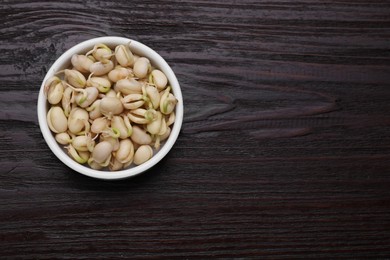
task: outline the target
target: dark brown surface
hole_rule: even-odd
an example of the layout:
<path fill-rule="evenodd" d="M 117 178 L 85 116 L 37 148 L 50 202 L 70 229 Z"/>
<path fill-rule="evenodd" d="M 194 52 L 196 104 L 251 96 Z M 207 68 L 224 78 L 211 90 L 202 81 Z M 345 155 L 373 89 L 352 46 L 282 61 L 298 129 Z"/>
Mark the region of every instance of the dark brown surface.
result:
<path fill-rule="evenodd" d="M 349 258 L 390 258 L 390 5 L 388 1 L 197 1 L 63 1 L 2 1 L 0 8 L 0 258 L 137 258 L 197 259 L 234 258 L 244 259 Z M 46 71 L 60 54 L 78 42 L 94 37 L 107 35 L 123 36 L 141 41 L 158 51 L 172 66 L 181 84 L 185 103 L 185 119 L 179 139 L 167 157 L 153 169 L 140 177 L 117 182 L 105 182 L 82 176 L 63 165 L 51 152 L 42 137 L 37 123 L 36 104 L 39 87 Z"/>

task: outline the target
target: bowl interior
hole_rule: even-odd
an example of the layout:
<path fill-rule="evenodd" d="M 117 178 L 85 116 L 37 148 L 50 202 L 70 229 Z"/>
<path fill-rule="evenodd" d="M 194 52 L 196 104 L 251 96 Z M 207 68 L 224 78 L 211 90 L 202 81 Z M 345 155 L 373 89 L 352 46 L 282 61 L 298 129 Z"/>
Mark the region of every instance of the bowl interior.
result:
<path fill-rule="evenodd" d="M 100 37 L 85 41 L 76 45 L 61 55 L 54 63 L 48 71 L 42 83 L 39 94 L 37 109 L 40 128 L 44 138 L 49 147 L 56 156 L 65 164 L 72 169 L 82 174 L 92 177 L 102 179 L 119 179 L 131 177 L 139 174 L 149 169 L 159 162 L 170 150 L 174 144 L 179 134 L 181 128 L 183 117 L 183 100 L 181 90 L 177 79 L 173 71 L 164 59 L 156 52 L 147 46 L 137 41 L 122 37 Z M 92 49 L 95 44 L 103 43 L 112 48 L 120 44 L 127 44 L 131 42 L 130 48 L 132 52 L 138 55 L 143 56 L 148 58 L 154 66 L 164 72 L 167 77 L 173 93 L 178 101 L 175 110 L 176 117 L 169 138 L 163 143 L 159 149 L 150 160 L 140 165 L 117 171 L 95 170 L 90 168 L 86 165 L 82 165 L 73 160 L 65 151 L 62 146 L 58 144 L 48 126 L 46 116 L 49 106 L 44 93 L 44 84 L 47 79 L 52 76 L 58 71 L 62 70 L 69 67 L 72 54 L 83 54 Z"/>

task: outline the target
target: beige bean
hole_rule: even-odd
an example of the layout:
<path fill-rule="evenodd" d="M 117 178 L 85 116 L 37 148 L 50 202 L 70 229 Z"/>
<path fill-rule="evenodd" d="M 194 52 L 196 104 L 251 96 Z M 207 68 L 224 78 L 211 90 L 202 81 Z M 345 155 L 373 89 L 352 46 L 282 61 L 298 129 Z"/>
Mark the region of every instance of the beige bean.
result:
<path fill-rule="evenodd" d="M 150 135 L 145 131 L 139 127 L 137 126 L 132 126 L 133 132 L 130 138 L 134 142 L 141 145 L 146 144 L 150 144 L 152 141 L 152 139 Z"/>
<path fill-rule="evenodd" d="M 119 64 L 125 67 L 129 67 L 129 66 L 133 65 L 134 59 L 133 53 L 131 51 L 129 47 L 129 45 L 118 45 L 115 49 L 115 57 Z"/>
<path fill-rule="evenodd" d="M 92 105 L 85 109 L 89 112 L 89 118 L 93 120 L 102 116 L 102 113 L 100 111 L 100 104 L 101 100 L 99 99 L 98 99 L 94 101 Z"/>
<path fill-rule="evenodd" d="M 50 104 L 55 105 L 59 103 L 62 99 L 64 90 L 64 87 L 61 81 L 60 82 L 49 88 L 47 95 L 47 99 Z"/>
<path fill-rule="evenodd" d="M 81 134 L 83 130 L 87 132 L 88 132 L 90 128 L 89 121 L 88 123 L 89 116 L 88 112 L 84 109 L 78 107 L 74 107 L 70 112 L 68 120 L 68 127 L 70 132 L 77 135 L 77 134 Z"/>
<path fill-rule="evenodd" d="M 125 109 L 129 109 L 131 110 L 136 109 L 140 107 L 145 104 L 142 94 L 128 94 L 130 95 L 126 95 L 123 99 L 122 97 L 121 101 Z"/>
<path fill-rule="evenodd" d="M 65 76 L 65 80 L 72 86 L 76 88 L 84 88 L 86 85 L 86 79 L 83 74 L 76 70 L 72 69 L 65 69 L 64 72 Z"/>
<path fill-rule="evenodd" d="M 129 119 L 126 115 L 121 116 L 123 117 L 124 123 L 126 127 L 128 134 L 128 136 L 131 136 L 132 134 L 132 126 Z"/>
<path fill-rule="evenodd" d="M 130 69 L 122 67 L 119 67 L 112 70 L 108 73 L 108 77 L 112 82 L 116 82 L 122 79 L 124 79 L 130 76 L 132 76 L 132 72 Z"/>
<path fill-rule="evenodd" d="M 110 60 L 106 61 L 101 61 L 93 63 L 90 67 L 90 72 L 94 74 L 93 75 L 97 76 L 101 76 L 108 73 L 110 71 L 114 68 L 114 65 L 112 61 Z"/>
<path fill-rule="evenodd" d="M 100 142 L 95 146 L 91 155 L 94 161 L 100 164 L 102 164 L 104 163 L 111 158 L 111 153 L 113 150 L 112 144 L 106 141 L 101 141 L 103 142 Z"/>
<path fill-rule="evenodd" d="M 135 63 L 134 62 L 133 70 L 134 74 L 137 78 L 141 79 L 146 77 L 151 67 L 150 60 L 144 57 L 140 57 L 142 58 L 137 59 Z"/>
<path fill-rule="evenodd" d="M 114 115 L 117 115 L 123 112 L 123 106 L 120 100 L 121 99 L 119 99 L 115 97 L 103 97 L 105 98 L 101 99 L 100 106 L 100 112 L 104 115 L 110 118 Z"/>
<path fill-rule="evenodd" d="M 177 100 L 173 94 L 168 91 L 166 89 L 160 100 L 160 109 L 161 113 L 168 115 L 169 114 L 173 111 L 176 105 L 177 101 Z"/>
<path fill-rule="evenodd" d="M 84 89 L 86 94 L 85 96 L 84 93 L 78 93 L 75 97 L 75 101 L 80 107 L 85 108 L 89 106 L 97 99 L 99 92 L 96 87 L 88 87 Z"/>
<path fill-rule="evenodd" d="M 146 124 L 152 121 L 150 118 L 147 118 L 148 114 L 146 109 L 140 108 L 136 108 L 138 109 L 131 110 L 127 115 L 131 122 L 133 122 L 137 124 Z"/>
<path fill-rule="evenodd" d="M 55 104 L 59 103 L 59 101 L 57 102 L 58 95 L 57 94 L 60 89 L 59 88 L 58 90 L 59 86 L 56 86 L 62 82 L 60 78 L 56 76 L 53 76 L 46 80 L 44 87 L 44 92 L 50 104 Z M 62 93 L 65 87 L 61 84 L 62 86 Z M 62 94 L 61 92 L 61 95 L 60 99 L 62 98 Z M 55 93 L 50 93 L 50 92 L 54 92 Z"/>
<path fill-rule="evenodd" d="M 149 81 L 156 86 L 159 91 L 161 91 L 165 89 L 167 85 L 168 81 L 167 77 L 166 76 L 162 71 L 156 69 L 152 71 L 150 75 Z"/>
<path fill-rule="evenodd" d="M 113 149 L 111 150 L 116 151 L 119 149 L 119 139 L 117 138 L 115 138 L 109 135 L 101 134 L 99 138 L 99 142 L 106 141 L 110 143 L 112 145 Z"/>
<path fill-rule="evenodd" d="M 53 106 L 55 107 L 51 107 L 47 114 L 47 120 L 49 128 L 55 133 L 61 133 L 66 131 L 68 127 L 67 126 L 67 121 L 68 121 L 65 115 L 63 110 L 59 107 L 57 106 Z"/>
<path fill-rule="evenodd" d="M 111 87 L 111 83 L 107 78 L 103 77 L 90 77 L 87 81 L 87 86 L 90 87 L 96 87 L 101 93 L 105 93 L 109 91 Z"/>
<path fill-rule="evenodd" d="M 72 140 L 69 134 L 65 132 L 61 132 L 63 133 L 59 133 L 55 135 L 55 138 L 57 142 L 63 145 L 71 144 Z"/>
<path fill-rule="evenodd" d="M 153 155 L 153 149 L 148 145 L 141 145 L 136 151 L 134 155 L 134 159 L 133 160 L 134 164 L 139 165 L 149 160 Z"/>
<path fill-rule="evenodd" d="M 69 116 L 70 110 L 71 112 L 71 102 L 73 91 L 70 87 L 66 87 L 64 91 L 61 102 L 62 107 L 66 116 Z"/>
<path fill-rule="evenodd" d="M 132 94 L 137 93 L 141 93 L 142 91 L 142 84 L 138 81 L 132 78 L 129 79 L 125 78 L 127 79 L 122 79 L 116 82 L 114 89 L 116 92 L 120 92 L 124 95 Z"/>
<path fill-rule="evenodd" d="M 91 59 L 84 55 L 82 55 L 74 54 L 71 59 L 71 62 L 74 68 L 82 73 L 86 73 L 89 72 L 89 67 L 95 62 L 91 60 Z"/>
<path fill-rule="evenodd" d="M 128 139 L 124 139 L 120 141 L 119 148 L 115 153 L 115 158 L 120 162 L 123 164 L 124 164 L 132 160 L 133 159 L 134 151 L 134 147 L 132 142 Z"/>
<path fill-rule="evenodd" d="M 163 118 L 162 119 L 162 115 L 158 110 L 156 113 L 157 115 L 155 119 L 151 122 L 147 124 L 147 130 L 150 134 L 154 135 L 159 133 L 161 128 L 161 122 L 163 121 L 165 122 Z"/>
<path fill-rule="evenodd" d="M 78 151 L 88 151 L 88 143 L 89 141 L 87 136 L 83 135 L 81 136 L 77 136 L 72 140 L 72 144 L 74 148 Z"/>
<path fill-rule="evenodd" d="M 87 57 L 90 54 L 92 54 L 95 59 L 99 61 L 103 61 L 108 59 L 110 58 L 112 54 L 112 50 L 106 45 L 101 43 L 102 44 L 96 44 L 92 50 L 87 53 Z"/>
<path fill-rule="evenodd" d="M 151 86 L 147 86 L 145 90 L 146 90 L 147 95 L 154 109 L 157 109 L 159 107 L 160 101 L 160 96 L 159 92 L 156 87 Z"/>
<path fill-rule="evenodd" d="M 97 134 L 98 134 L 102 132 L 108 128 L 109 124 L 109 120 L 105 117 L 100 117 L 95 119 L 94 119 L 91 125 L 91 132 Z"/>
<path fill-rule="evenodd" d="M 44 92 L 46 96 L 50 88 L 55 86 L 56 85 L 61 82 L 61 79 L 60 78 L 56 76 L 51 76 L 53 77 L 49 77 L 45 82 L 44 87 Z"/>
<path fill-rule="evenodd" d="M 130 136 L 127 134 L 129 133 L 127 128 L 124 122 L 124 119 L 120 116 L 113 116 L 111 120 L 111 127 L 116 129 L 118 130 L 120 135 L 119 137 L 120 139 L 124 139 Z"/>

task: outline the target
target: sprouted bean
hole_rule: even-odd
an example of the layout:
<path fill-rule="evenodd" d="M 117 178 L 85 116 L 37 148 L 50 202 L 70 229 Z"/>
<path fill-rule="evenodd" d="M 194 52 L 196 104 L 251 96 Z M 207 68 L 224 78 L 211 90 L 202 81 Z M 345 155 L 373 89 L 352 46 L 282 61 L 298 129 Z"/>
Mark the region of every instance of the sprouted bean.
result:
<path fill-rule="evenodd" d="M 73 55 L 70 62 L 72 66 L 57 72 L 45 82 L 45 92 L 49 107 L 47 114 L 48 125 L 58 143 L 66 149 L 70 157 L 80 164 L 85 164 L 94 169 L 105 169 L 116 171 L 135 165 L 139 165 L 149 160 L 169 136 L 175 119 L 174 109 L 178 101 L 171 91 L 167 77 L 163 72 L 153 67 L 149 59 L 132 53 L 129 45 L 118 45 L 112 49 L 104 44 L 96 44 L 94 48 L 84 53 Z"/>

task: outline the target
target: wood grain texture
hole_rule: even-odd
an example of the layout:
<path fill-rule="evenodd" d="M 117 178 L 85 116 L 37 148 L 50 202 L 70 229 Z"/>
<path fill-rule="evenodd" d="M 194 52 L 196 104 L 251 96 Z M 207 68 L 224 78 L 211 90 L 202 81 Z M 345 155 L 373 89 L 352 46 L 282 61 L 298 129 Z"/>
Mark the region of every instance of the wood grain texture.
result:
<path fill-rule="evenodd" d="M 182 1 L 15 1 L 1 0 L 0 8 L 0 257 L 6 259 L 113 259 L 117 258 L 154 259 L 390 259 L 390 3 L 386 1 L 329 1 L 313 0 L 237 1 L 233 0 L 217 1 L 188 0 Z M 123 36 L 141 41 L 158 51 L 168 62 L 176 73 L 182 88 L 185 104 L 185 119 L 179 139 L 167 157 L 150 171 L 139 177 L 117 182 L 104 182 L 82 176 L 66 167 L 51 153 L 40 132 L 36 114 L 36 103 L 40 84 L 47 70 L 59 55 L 78 42 L 94 37 L 106 35 Z"/>

